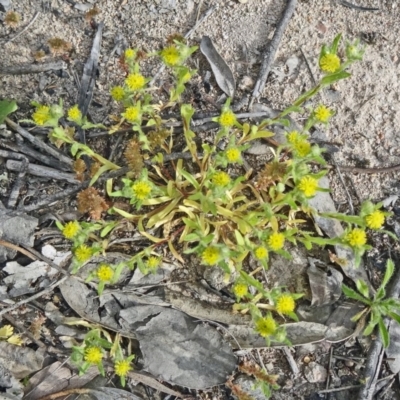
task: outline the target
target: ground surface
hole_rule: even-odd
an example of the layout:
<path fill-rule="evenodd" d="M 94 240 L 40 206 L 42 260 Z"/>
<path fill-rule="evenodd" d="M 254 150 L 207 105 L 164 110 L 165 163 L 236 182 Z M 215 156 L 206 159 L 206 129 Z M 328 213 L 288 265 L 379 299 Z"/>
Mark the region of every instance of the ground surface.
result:
<path fill-rule="evenodd" d="M 299 2 L 280 45 L 272 70 L 260 102 L 276 108 L 288 106 L 300 93 L 312 86 L 312 80 L 302 54 L 306 57 L 315 77 L 319 75 L 316 66 L 321 45 L 331 41 L 337 33 L 342 33 L 345 40 L 353 40 L 361 37 L 370 42 L 363 61 L 351 67 L 352 77 L 335 85 L 334 90 L 314 101 L 323 101 L 337 112 L 325 134 L 325 140 L 336 144 L 340 150 L 335 156 L 336 163 L 343 165 L 362 167 L 387 167 L 400 163 L 400 103 L 399 98 L 400 64 L 400 4 L 391 0 L 353 0 L 353 4 L 380 8 L 376 12 L 360 11 L 344 7 L 333 1 L 308 0 Z M 108 89 L 122 81 L 124 75 L 119 66 L 120 47 L 112 52 L 117 41 L 124 46 L 142 48 L 148 51 L 157 50 L 164 44 L 167 36 L 175 32 L 186 33 L 211 4 L 219 4 L 219 8 L 196 30 L 190 41 L 198 45 L 203 35 L 208 35 L 232 69 L 242 93 L 250 92 L 258 73 L 262 54 L 284 7 L 283 0 L 248 0 L 245 4 L 235 1 L 154 0 L 148 1 L 100 0 L 84 4 L 88 9 L 95 4 L 102 11 L 96 19 L 105 23 L 101 50 L 100 69 L 94 96 L 95 106 L 90 111 L 95 122 L 103 121 L 104 116 L 115 111 L 108 99 Z M 33 54 L 39 50 L 48 51 L 47 41 L 56 36 L 71 42 L 73 49 L 66 74 L 62 77 L 49 73 L 33 75 L 12 76 L 8 75 L 0 76 L 0 98 L 14 98 L 20 107 L 15 116 L 19 119 L 28 118 L 31 110 L 30 101 L 35 100 L 44 103 L 55 103 L 61 97 L 68 106 L 75 104 L 78 91 L 75 76 L 80 77 L 84 63 L 90 51 L 94 31 L 84 19 L 84 12 L 67 1 L 56 0 L 46 1 L 21 0 L 14 2 L 13 9 L 22 15 L 22 24 L 14 30 L 0 24 L 0 38 L 11 37 L 30 21 L 36 12 L 41 12 L 33 25 L 21 36 L 3 47 L 0 66 L 34 62 Z M 378 201 L 392 195 L 400 195 L 399 172 L 381 174 L 345 174 L 345 180 L 356 206 L 360 200 L 370 199 Z M 304 383 L 302 391 L 295 393 L 291 389 L 290 370 L 280 350 L 264 355 L 267 367 L 283 375 L 282 383 L 287 389 L 284 398 L 300 398 L 313 393 L 312 385 Z M 329 175 L 335 201 L 346 211 L 346 197 L 335 173 Z M 200 76 L 204 77 L 209 67 L 200 53 L 195 56 Z M 321 348 L 309 350 L 319 357 L 318 361 L 326 366 L 328 350 Z M 145 71 L 149 76 L 158 70 L 158 65 L 147 64 Z M 213 87 L 211 95 L 216 101 L 221 93 L 211 78 Z M 301 366 L 303 354 L 297 355 L 296 360 Z M 345 367 L 354 372 L 354 365 Z M 45 59 L 54 59 L 49 53 Z"/>

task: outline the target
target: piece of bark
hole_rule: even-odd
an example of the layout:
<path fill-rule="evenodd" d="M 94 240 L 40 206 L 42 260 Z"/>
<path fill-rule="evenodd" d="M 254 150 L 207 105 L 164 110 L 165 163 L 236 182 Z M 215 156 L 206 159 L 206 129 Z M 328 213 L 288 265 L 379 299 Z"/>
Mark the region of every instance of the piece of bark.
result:
<path fill-rule="evenodd" d="M 4 66 L 0 68 L 0 75 L 20 75 L 37 73 L 54 70 L 66 69 L 66 64 L 62 61 L 55 61 L 57 62 L 52 62 L 37 64 L 22 64 L 18 65 Z"/>

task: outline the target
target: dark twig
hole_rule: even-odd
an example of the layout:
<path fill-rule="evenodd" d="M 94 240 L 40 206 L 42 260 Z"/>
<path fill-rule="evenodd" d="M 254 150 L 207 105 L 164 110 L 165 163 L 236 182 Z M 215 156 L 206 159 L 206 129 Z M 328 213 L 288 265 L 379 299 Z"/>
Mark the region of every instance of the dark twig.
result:
<path fill-rule="evenodd" d="M 374 396 L 379 373 L 384 353 L 382 342 L 380 337 L 378 336 L 376 340 L 372 341 L 363 372 L 363 377 L 361 377 L 360 381 L 365 383 L 362 384 L 358 394 L 358 400 L 371 400 Z M 396 272 L 394 277 L 391 282 L 391 285 L 388 291 L 387 298 L 398 298 L 400 294 L 400 269 L 397 264 Z M 385 319 L 386 327 L 389 322 Z"/>
<path fill-rule="evenodd" d="M 349 2 L 345 0 L 339 0 L 338 2 L 339 4 L 349 8 L 355 9 L 361 11 L 378 11 L 381 9 L 377 8 L 365 7 L 356 5 Z"/>
<path fill-rule="evenodd" d="M 343 166 L 339 165 L 338 167 L 343 171 L 345 172 L 360 173 L 370 174 L 381 173 L 387 173 L 394 172 L 400 170 L 400 164 L 397 164 L 392 166 L 379 168 L 380 167 L 374 168 L 361 168 L 349 166 Z"/>
<path fill-rule="evenodd" d="M 36 12 L 30 22 L 18 33 L 13 37 L 9 39 L 6 40 L 4 44 L 6 44 L 14 40 L 20 36 L 26 31 L 27 31 L 29 27 L 33 24 L 38 17 L 40 13 L 41 12 Z"/>
<path fill-rule="evenodd" d="M 258 78 L 253 91 L 249 104 L 248 109 L 252 109 L 251 108 L 256 98 L 260 96 L 265 86 L 271 67 L 273 61 L 283 34 L 296 8 L 297 0 L 287 0 L 286 6 L 281 18 L 275 30 L 273 37 L 266 50 L 264 54 L 263 59 Z"/>
<path fill-rule="evenodd" d="M 38 73 L 53 70 L 57 70 L 66 69 L 66 64 L 62 61 L 58 61 L 56 62 L 50 62 L 38 64 L 24 64 L 9 66 L 5 66 L 0 68 L 0 75 L 20 75 Z"/>
<path fill-rule="evenodd" d="M 73 160 L 63 154 L 56 149 L 48 145 L 31 134 L 23 128 L 8 118 L 6 118 L 5 121 L 8 126 L 18 133 L 37 147 L 41 150 L 60 160 L 64 164 L 70 167 L 72 167 Z"/>

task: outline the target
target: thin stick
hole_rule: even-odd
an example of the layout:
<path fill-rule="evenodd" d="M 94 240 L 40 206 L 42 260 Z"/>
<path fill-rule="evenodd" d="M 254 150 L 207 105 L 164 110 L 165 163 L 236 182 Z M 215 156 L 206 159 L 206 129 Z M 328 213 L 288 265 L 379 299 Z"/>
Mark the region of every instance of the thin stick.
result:
<path fill-rule="evenodd" d="M 381 173 L 388 173 L 400 170 L 400 164 L 396 164 L 394 165 L 389 167 L 385 167 L 379 168 L 380 167 L 374 168 L 361 168 L 349 166 L 343 166 L 339 165 L 338 167 L 343 171 L 345 172 L 360 173 L 370 174 Z"/>
<path fill-rule="evenodd" d="M 38 17 L 40 13 L 41 12 L 36 12 L 31 20 L 26 27 L 21 30 L 23 31 L 21 31 L 13 37 L 7 40 L 6 40 L 4 44 L 6 44 L 14 40 L 23 34 L 35 21 Z"/>
<path fill-rule="evenodd" d="M 283 346 L 285 347 L 282 347 L 282 351 L 283 351 L 294 375 L 298 375 L 299 373 L 299 369 L 291 353 L 289 348 L 287 346 Z"/>
<path fill-rule="evenodd" d="M 345 390 L 348 390 L 360 388 L 360 385 L 350 385 L 352 386 L 347 386 L 336 388 L 321 390 L 316 393 L 320 394 L 329 393 L 337 392 Z"/>
<path fill-rule="evenodd" d="M 251 108 L 256 98 L 260 96 L 265 86 L 271 67 L 273 61 L 283 34 L 296 8 L 297 0 L 287 0 L 286 6 L 281 18 L 275 30 L 273 37 L 266 50 L 264 54 L 263 59 L 258 78 L 253 91 L 249 104 L 248 109 Z"/>
<path fill-rule="evenodd" d="M 6 308 L 0 311 L 0 316 L 1 316 L 20 307 L 21 305 L 26 304 L 33 300 L 35 300 L 52 291 L 66 280 L 68 279 L 68 276 L 64 276 L 63 278 L 49 286 L 49 287 L 40 292 L 39 292 L 32 296 L 22 300 L 18 302 L 13 305 Z"/>
<path fill-rule="evenodd" d="M 62 61 L 58 61 L 56 62 L 50 62 L 38 64 L 23 64 L 11 66 L 5 66 L 0 68 L 0 75 L 20 75 L 36 73 L 44 72 L 54 70 L 66 69 L 66 64 Z"/>

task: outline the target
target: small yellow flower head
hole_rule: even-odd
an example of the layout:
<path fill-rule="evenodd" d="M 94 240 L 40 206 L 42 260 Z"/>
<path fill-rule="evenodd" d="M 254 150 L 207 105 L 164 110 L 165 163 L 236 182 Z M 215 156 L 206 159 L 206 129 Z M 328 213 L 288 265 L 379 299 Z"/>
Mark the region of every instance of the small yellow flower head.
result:
<path fill-rule="evenodd" d="M 223 127 L 229 127 L 233 126 L 236 122 L 236 117 L 232 110 L 227 110 L 222 112 L 218 120 L 219 124 Z"/>
<path fill-rule="evenodd" d="M 231 163 L 236 163 L 240 161 L 241 159 L 241 153 L 239 149 L 235 148 L 231 148 L 227 150 L 225 154 L 226 154 L 226 159 Z"/>
<path fill-rule="evenodd" d="M 314 196 L 318 188 L 318 181 L 314 178 L 310 176 L 304 176 L 300 181 L 298 185 L 299 190 L 303 192 L 306 197 L 310 197 Z"/>
<path fill-rule="evenodd" d="M 326 72 L 333 73 L 339 70 L 340 68 L 341 62 L 339 57 L 335 54 L 328 53 L 321 57 L 320 62 L 320 67 L 322 71 Z"/>
<path fill-rule="evenodd" d="M 130 365 L 130 362 L 127 360 L 120 360 L 115 363 L 114 368 L 116 375 L 121 376 L 126 376 L 127 374 L 132 368 Z"/>
<path fill-rule="evenodd" d="M 161 258 L 154 256 L 150 257 L 149 257 L 146 263 L 146 265 L 148 268 L 153 270 L 159 267 L 161 260 Z"/>
<path fill-rule="evenodd" d="M 301 139 L 300 135 L 298 131 L 292 131 L 287 134 L 287 139 L 289 143 L 294 144 L 299 140 Z"/>
<path fill-rule="evenodd" d="M 236 283 L 233 287 L 233 293 L 234 293 L 236 297 L 241 298 L 245 297 L 248 293 L 248 286 L 244 283 Z"/>
<path fill-rule="evenodd" d="M 213 181 L 214 185 L 222 187 L 228 185 L 230 181 L 230 176 L 226 173 L 222 171 L 219 171 L 214 174 L 212 178 L 212 183 Z"/>
<path fill-rule="evenodd" d="M 76 258 L 79 262 L 84 262 L 88 260 L 89 260 L 92 255 L 92 249 L 89 247 L 85 245 L 81 245 L 77 247 L 74 253 L 74 254 Z"/>
<path fill-rule="evenodd" d="M 139 73 L 133 73 L 128 75 L 128 76 L 125 80 L 125 82 L 129 89 L 133 90 L 134 91 L 142 89 L 145 85 L 146 81 L 143 75 Z"/>
<path fill-rule="evenodd" d="M 254 254 L 257 259 L 262 260 L 267 258 L 268 256 L 268 251 L 265 247 L 261 246 L 262 247 L 259 247 L 254 250 Z"/>
<path fill-rule="evenodd" d="M 276 311 L 281 314 L 288 314 L 293 312 L 295 307 L 295 302 L 291 295 L 285 294 L 283 294 L 278 297 L 276 304 Z"/>
<path fill-rule="evenodd" d="M 120 86 L 114 86 L 111 90 L 111 92 L 110 92 L 113 99 L 117 101 L 121 101 L 125 96 L 125 93 L 124 89 Z"/>
<path fill-rule="evenodd" d="M 103 265 L 100 265 L 96 272 L 96 274 L 99 280 L 104 282 L 108 282 L 109 281 L 113 278 L 114 272 L 114 271 L 110 266 L 106 264 L 101 264 Z"/>
<path fill-rule="evenodd" d="M 14 345 L 21 346 L 23 343 L 23 341 L 20 335 L 13 335 L 7 339 L 7 342 Z"/>
<path fill-rule="evenodd" d="M 333 114 L 332 111 L 323 105 L 319 105 L 314 111 L 314 115 L 317 120 L 321 122 L 327 122 L 332 115 Z"/>
<path fill-rule="evenodd" d="M 124 53 L 125 59 L 133 59 L 136 55 L 136 51 L 133 49 L 130 48 L 126 49 Z"/>
<path fill-rule="evenodd" d="M 204 264 L 210 265 L 214 265 L 220 260 L 221 254 L 219 249 L 215 247 L 208 247 L 203 251 L 202 256 L 202 260 Z"/>
<path fill-rule="evenodd" d="M 175 66 L 180 64 L 181 58 L 179 51 L 175 46 L 171 46 L 164 48 L 160 53 L 163 62 L 168 66 Z"/>
<path fill-rule="evenodd" d="M 258 320 L 255 327 L 256 331 L 263 337 L 267 337 L 274 334 L 277 328 L 277 325 L 275 321 L 271 315 L 266 316 L 268 317 L 258 319 Z"/>
<path fill-rule="evenodd" d="M 98 364 L 101 362 L 103 355 L 101 349 L 101 348 L 94 346 L 90 346 L 92 347 L 88 347 L 85 351 L 84 360 L 91 364 Z"/>
<path fill-rule="evenodd" d="M 132 185 L 132 189 L 135 195 L 136 199 L 140 200 L 144 200 L 148 198 L 152 190 L 152 186 L 148 182 L 144 181 L 138 181 Z"/>
<path fill-rule="evenodd" d="M 380 229 L 384 223 L 385 222 L 385 218 L 384 214 L 381 211 L 377 210 L 371 214 L 365 217 L 366 225 L 367 223 L 368 228 L 373 229 Z"/>
<path fill-rule="evenodd" d="M 33 113 L 32 118 L 36 125 L 42 126 L 51 118 L 50 109 L 48 106 L 40 105 L 42 106 L 37 107 L 35 112 Z"/>
<path fill-rule="evenodd" d="M 349 245 L 353 247 L 360 247 L 366 244 L 366 234 L 364 230 L 357 228 L 356 228 L 352 230 L 345 236 L 345 240 Z"/>
<path fill-rule="evenodd" d="M 82 116 L 82 114 L 78 107 L 78 105 L 75 105 L 68 110 L 68 117 L 71 121 L 78 122 L 81 120 Z"/>
<path fill-rule="evenodd" d="M 10 325 L 4 325 L 4 326 L 0 328 L 0 339 L 8 338 L 9 336 L 13 335 L 14 328 Z"/>
<path fill-rule="evenodd" d="M 62 231 L 63 234 L 65 238 L 69 239 L 73 239 L 77 234 L 80 231 L 81 227 L 78 221 L 69 221 L 64 227 Z"/>
<path fill-rule="evenodd" d="M 311 151 L 311 145 L 308 141 L 304 140 L 299 140 L 294 143 L 294 147 L 296 154 L 300 157 L 306 157 Z"/>
<path fill-rule="evenodd" d="M 272 250 L 277 251 L 275 250 L 279 250 L 283 248 L 285 240 L 285 238 L 283 234 L 278 232 L 273 232 L 275 233 L 272 233 L 268 240 L 268 244 Z"/>
<path fill-rule="evenodd" d="M 140 107 L 136 106 L 129 106 L 131 107 L 127 107 L 124 114 L 122 115 L 130 122 L 135 122 L 139 121 L 141 116 L 141 112 Z"/>

